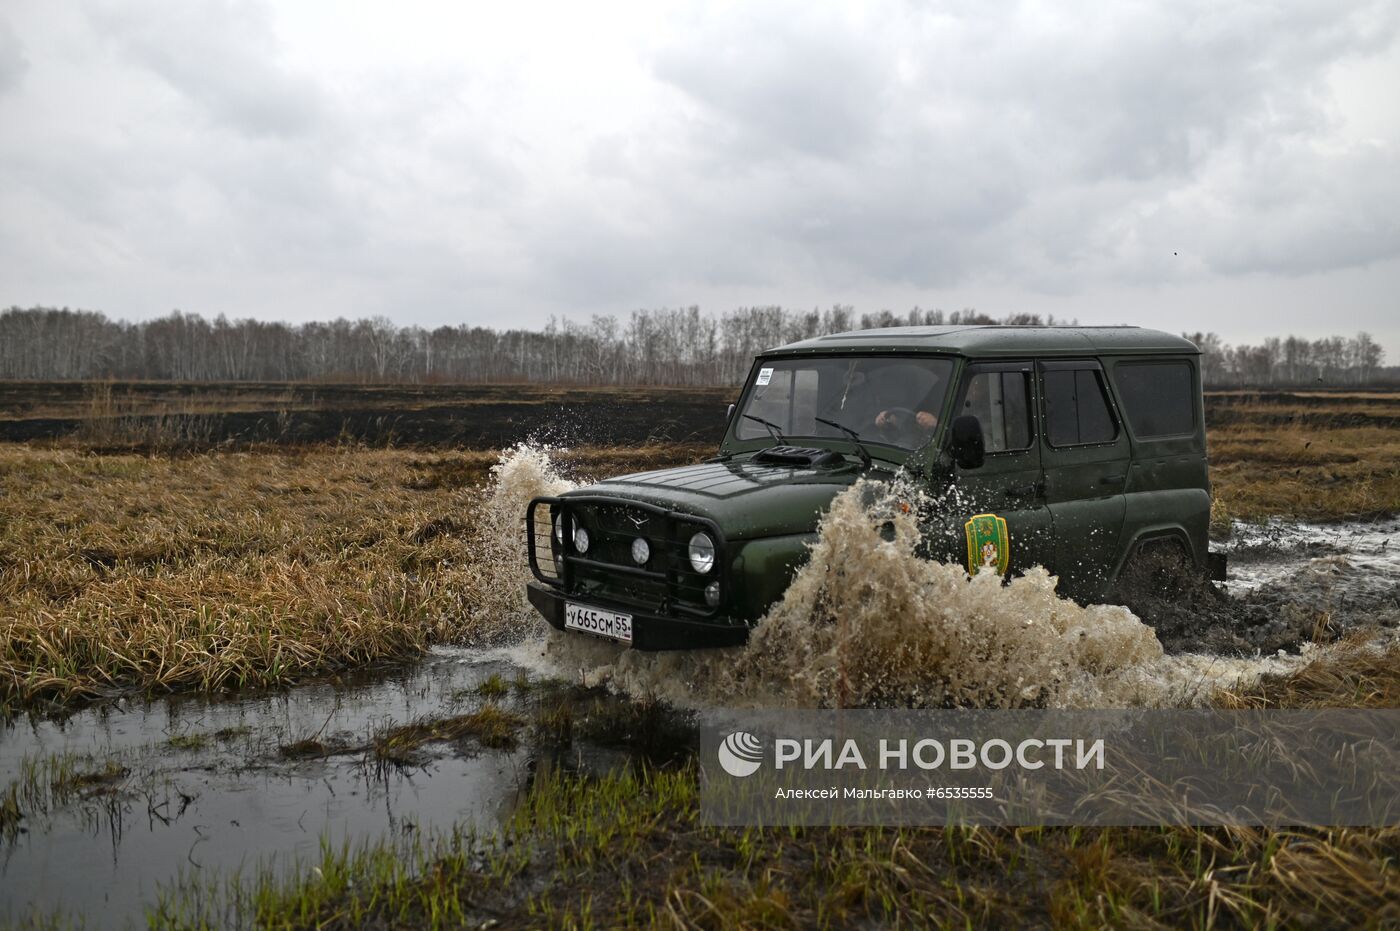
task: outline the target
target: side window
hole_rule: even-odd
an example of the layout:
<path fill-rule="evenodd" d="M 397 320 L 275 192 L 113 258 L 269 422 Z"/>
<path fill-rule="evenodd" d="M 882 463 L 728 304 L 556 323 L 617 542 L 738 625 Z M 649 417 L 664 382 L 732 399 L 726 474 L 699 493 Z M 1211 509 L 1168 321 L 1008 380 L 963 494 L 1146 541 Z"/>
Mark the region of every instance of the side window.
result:
<path fill-rule="evenodd" d="M 1076 370 L 1076 396 L 1078 404 L 1079 426 L 1079 442 L 1085 444 L 1111 442 L 1116 437 L 1116 430 L 1099 370 Z"/>
<path fill-rule="evenodd" d="M 1138 439 L 1193 434 L 1195 427 L 1195 397 L 1191 367 L 1186 361 L 1170 362 L 1119 363 L 1113 370 L 1125 416 Z"/>
<path fill-rule="evenodd" d="M 1045 372 L 1043 382 L 1047 437 L 1051 445 L 1059 447 L 1109 442 L 1115 438 L 1116 431 L 1099 370 L 1087 369 L 1058 369 Z"/>
<path fill-rule="evenodd" d="M 961 410 L 957 413 L 976 416 L 982 425 L 986 452 L 996 452 L 1025 449 L 1030 445 L 1031 433 L 1029 411 L 1029 378 L 1026 372 L 980 372 L 969 379 Z"/>

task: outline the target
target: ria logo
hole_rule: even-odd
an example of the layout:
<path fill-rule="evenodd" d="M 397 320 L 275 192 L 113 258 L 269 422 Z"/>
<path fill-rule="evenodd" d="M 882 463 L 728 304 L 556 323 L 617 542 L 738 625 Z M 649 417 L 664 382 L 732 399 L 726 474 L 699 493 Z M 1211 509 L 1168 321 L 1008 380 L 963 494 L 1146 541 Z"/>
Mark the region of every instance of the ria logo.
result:
<path fill-rule="evenodd" d="M 721 767 L 731 776 L 740 777 L 750 776 L 760 768 L 762 757 L 762 740 L 748 732 L 738 731 L 729 735 L 723 740 L 718 749 L 718 756 Z"/>

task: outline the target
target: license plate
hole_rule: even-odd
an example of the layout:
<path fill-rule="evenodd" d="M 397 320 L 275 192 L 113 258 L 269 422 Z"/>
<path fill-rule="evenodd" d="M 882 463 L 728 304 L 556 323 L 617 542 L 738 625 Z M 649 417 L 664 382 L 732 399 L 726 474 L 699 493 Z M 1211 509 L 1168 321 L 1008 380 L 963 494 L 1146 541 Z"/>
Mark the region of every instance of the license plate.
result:
<path fill-rule="evenodd" d="M 603 610 L 583 605 L 565 602 L 565 628 L 584 632 L 628 643 L 632 643 L 632 616 Z"/>

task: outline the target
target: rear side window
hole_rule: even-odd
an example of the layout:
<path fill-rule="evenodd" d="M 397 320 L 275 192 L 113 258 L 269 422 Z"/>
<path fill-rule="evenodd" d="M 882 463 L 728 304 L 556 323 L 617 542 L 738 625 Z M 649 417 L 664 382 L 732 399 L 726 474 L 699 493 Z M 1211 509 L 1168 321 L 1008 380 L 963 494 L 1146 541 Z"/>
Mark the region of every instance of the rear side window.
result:
<path fill-rule="evenodd" d="M 1051 445 L 1058 447 L 1110 442 L 1116 437 L 1116 429 L 1099 370 L 1087 369 L 1058 369 L 1045 372 L 1043 381 L 1047 436 Z"/>
<path fill-rule="evenodd" d="M 1113 369 L 1125 415 L 1135 436 L 1141 439 L 1189 434 L 1195 431 L 1195 401 L 1191 366 L 1185 362 L 1163 363 L 1120 363 Z"/>
<path fill-rule="evenodd" d="M 978 372 L 969 379 L 960 414 L 975 415 L 982 426 L 985 448 L 988 453 L 1024 449 L 1030 446 L 1029 381 L 1027 372 Z"/>

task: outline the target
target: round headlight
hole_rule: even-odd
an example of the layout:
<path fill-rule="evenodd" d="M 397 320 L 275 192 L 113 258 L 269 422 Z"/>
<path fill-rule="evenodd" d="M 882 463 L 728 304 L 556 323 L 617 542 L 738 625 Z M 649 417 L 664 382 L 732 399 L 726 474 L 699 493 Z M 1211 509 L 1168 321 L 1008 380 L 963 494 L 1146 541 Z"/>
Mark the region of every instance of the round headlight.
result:
<path fill-rule="evenodd" d="M 690 538 L 688 546 L 688 556 L 691 565 L 696 572 L 702 574 L 708 573 L 713 567 L 715 559 L 715 548 L 712 540 L 705 532 L 698 532 Z"/>
<path fill-rule="evenodd" d="M 580 525 L 574 529 L 573 538 L 575 549 L 581 554 L 586 554 L 588 550 L 590 541 L 588 531 Z"/>
<path fill-rule="evenodd" d="M 639 565 L 645 565 L 649 559 L 650 555 L 650 550 L 648 542 L 645 538 L 638 537 L 632 542 L 631 549 L 631 554 L 635 563 Z"/>
<path fill-rule="evenodd" d="M 564 541 L 564 532 L 560 514 L 555 514 L 553 518 L 553 533 L 556 543 L 562 545 Z"/>
<path fill-rule="evenodd" d="M 707 605 L 711 607 L 718 607 L 721 595 L 719 582 L 716 580 L 709 583 L 704 590 L 704 596 Z"/>

